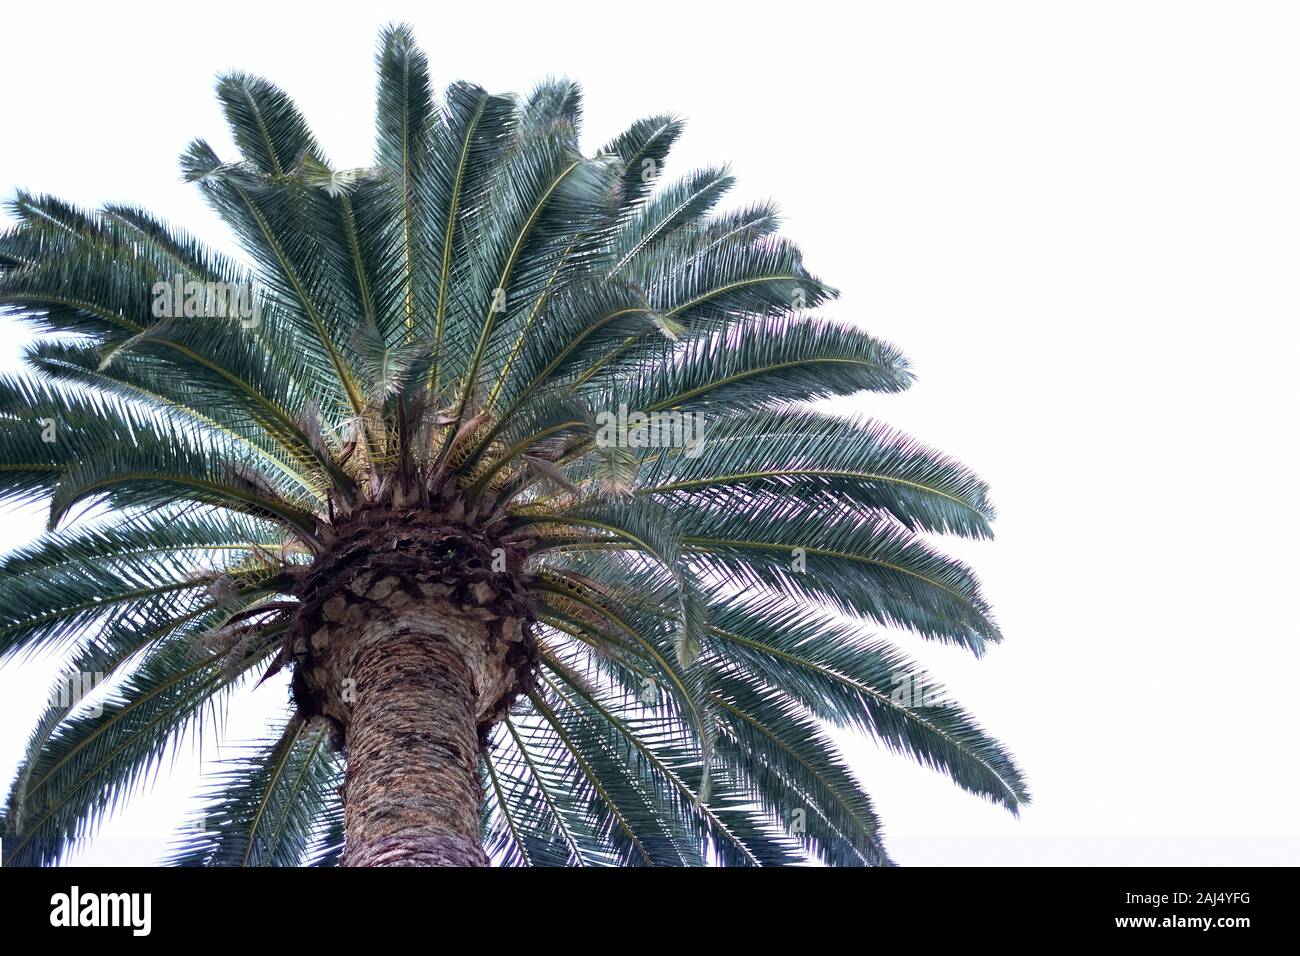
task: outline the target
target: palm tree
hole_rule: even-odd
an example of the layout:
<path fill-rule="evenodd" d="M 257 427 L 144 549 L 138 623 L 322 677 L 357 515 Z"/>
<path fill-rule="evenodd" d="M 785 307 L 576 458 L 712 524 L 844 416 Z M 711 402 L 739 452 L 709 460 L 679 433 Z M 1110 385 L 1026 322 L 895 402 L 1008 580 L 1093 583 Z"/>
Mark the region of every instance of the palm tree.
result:
<path fill-rule="evenodd" d="M 290 674 L 291 704 L 265 741 L 226 765 L 208 798 L 202 824 L 178 839 L 172 863 L 252 865 L 715 864 L 888 864 L 874 807 L 828 736 L 828 725 L 858 729 L 1015 813 L 1028 794 L 1010 755 L 888 643 L 863 632 L 865 619 L 980 652 L 1000 635 L 972 572 L 925 541 L 927 532 L 987 538 L 992 514 L 984 484 L 961 465 L 884 426 L 812 411 L 807 400 L 906 389 L 912 377 L 900 352 L 855 327 L 809 314 L 836 294 L 808 271 L 767 203 L 714 213 L 733 178 L 713 167 L 660 186 L 660 168 L 682 125 L 667 115 L 640 120 L 590 158 L 579 153 L 580 90 L 552 79 L 523 99 L 456 82 L 438 103 L 408 28 L 381 35 L 375 167 L 333 168 L 288 96 L 262 78 L 232 73 L 216 89 L 242 158 L 227 162 L 198 140 L 181 157 L 183 171 L 240 238 L 248 260 L 232 261 L 134 207 L 85 212 L 51 197 L 17 194 L 14 227 L 0 237 L 0 306 L 41 332 L 24 356 L 32 372 L 0 379 L 3 498 L 11 503 L 49 502 L 49 531 L 0 560 L 0 655 L 64 654 L 68 671 L 34 730 L 4 811 L 4 865 L 55 863 L 237 688 Z"/>

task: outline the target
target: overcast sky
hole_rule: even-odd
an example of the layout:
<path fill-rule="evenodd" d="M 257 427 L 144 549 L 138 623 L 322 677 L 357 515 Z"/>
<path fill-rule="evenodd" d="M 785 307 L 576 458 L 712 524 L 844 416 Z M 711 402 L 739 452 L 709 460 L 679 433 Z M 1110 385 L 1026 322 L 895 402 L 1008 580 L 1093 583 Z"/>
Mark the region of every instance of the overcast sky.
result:
<path fill-rule="evenodd" d="M 843 291 L 825 315 L 855 321 L 905 349 L 920 380 L 910 393 L 847 402 L 964 460 L 990 482 L 1000 515 L 996 541 L 951 547 L 980 571 L 1006 637 L 983 660 L 898 635 L 1021 760 L 1035 799 L 1019 820 L 959 790 L 942 777 L 848 737 L 845 746 L 885 820 L 887 842 L 899 863 L 1300 863 L 1294 678 L 1300 670 L 1300 634 L 1286 609 L 1295 594 L 1297 347 L 1300 342 L 1300 10 L 1286 3 L 871 3 L 573 2 L 297 4 L 227 2 L 214 6 L 34 3 L 2 12 L 0 191 L 45 190 L 83 205 L 134 202 L 229 249 L 229 236 L 178 174 L 176 156 L 195 135 L 234 155 L 212 89 L 215 74 L 234 67 L 265 75 L 292 93 L 336 165 L 367 166 L 372 156 L 375 37 L 386 20 L 413 22 L 439 85 L 460 78 L 523 93 L 546 74 L 568 74 L 586 88 L 584 145 L 592 150 L 640 116 L 671 110 L 690 120 L 666 173 L 729 160 L 739 180 L 732 202 L 774 197 L 813 271 Z M 74 861 L 152 863 L 195 792 L 200 759 L 190 747 Z M 39 660 L 0 669 L 0 783 L 7 787 L 53 671 Z M 246 739 L 287 699 L 282 684 L 235 697 L 225 739 Z M 3 515 L 0 547 L 19 545 L 40 528 L 37 514 Z M 23 336 L 7 319 L 0 328 L 0 368 L 14 369 Z"/>

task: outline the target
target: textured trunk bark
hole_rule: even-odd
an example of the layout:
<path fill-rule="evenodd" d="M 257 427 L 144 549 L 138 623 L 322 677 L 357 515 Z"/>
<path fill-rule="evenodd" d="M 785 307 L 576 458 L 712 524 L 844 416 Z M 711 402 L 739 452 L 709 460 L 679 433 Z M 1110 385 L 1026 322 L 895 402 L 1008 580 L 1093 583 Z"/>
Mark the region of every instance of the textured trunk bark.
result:
<path fill-rule="evenodd" d="M 485 865 L 489 862 L 479 843 L 480 787 L 478 768 L 481 741 L 531 683 L 539 652 L 530 630 L 534 607 L 521 570 L 526 554 L 521 543 L 499 543 L 494 525 L 470 526 L 463 502 L 455 501 L 438 513 L 421 508 L 400 512 L 379 508 L 357 511 L 338 529 L 330 551 L 296 586 L 300 602 L 282 656 L 293 665 L 293 694 L 302 718 L 325 721 L 345 758 L 345 866 L 408 866 Z"/>
<path fill-rule="evenodd" d="M 464 657 L 462 635 L 451 636 L 414 614 L 372 627 L 354 660 L 355 696 L 346 733 L 347 768 L 345 790 L 346 828 L 345 866 L 485 866 L 489 861 L 479 842 L 479 811 L 481 792 L 478 774 L 477 690 L 473 670 Z"/>

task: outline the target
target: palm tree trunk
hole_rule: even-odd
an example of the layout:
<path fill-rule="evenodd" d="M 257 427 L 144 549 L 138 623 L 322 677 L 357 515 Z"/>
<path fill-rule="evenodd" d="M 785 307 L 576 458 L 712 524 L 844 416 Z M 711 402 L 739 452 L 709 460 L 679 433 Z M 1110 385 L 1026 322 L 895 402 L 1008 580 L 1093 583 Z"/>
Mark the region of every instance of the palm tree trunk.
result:
<path fill-rule="evenodd" d="M 332 543 L 332 553 L 298 583 L 299 606 L 286 642 L 286 657 L 294 662 L 293 695 L 303 718 L 325 720 L 346 761 L 344 866 L 486 866 L 489 861 L 480 844 L 480 753 L 491 727 L 508 713 L 513 700 L 529 689 L 540 657 L 530 624 L 534 609 L 520 570 L 525 555 L 521 543 L 499 544 L 494 525 L 485 530 L 460 524 L 464 504 L 444 515 L 419 508 L 401 513 L 379 508 L 355 514 Z"/>
<path fill-rule="evenodd" d="M 395 613 L 372 606 L 353 639 L 350 674 L 355 686 L 345 736 L 347 767 L 345 788 L 346 842 L 344 866 L 488 866 L 479 838 L 480 802 L 478 713 L 482 658 L 475 651 L 487 642 L 486 624 L 455 614 L 440 614 L 433 608 L 408 606 Z"/>

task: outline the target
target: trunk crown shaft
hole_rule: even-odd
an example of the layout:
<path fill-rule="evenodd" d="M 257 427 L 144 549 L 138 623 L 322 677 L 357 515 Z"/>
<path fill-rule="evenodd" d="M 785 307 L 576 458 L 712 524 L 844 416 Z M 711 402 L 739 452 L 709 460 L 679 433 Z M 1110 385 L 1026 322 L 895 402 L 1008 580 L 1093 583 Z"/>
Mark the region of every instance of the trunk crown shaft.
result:
<path fill-rule="evenodd" d="M 300 603 L 286 639 L 281 661 L 294 664 L 293 698 L 304 718 L 323 718 L 331 724 L 335 746 L 343 746 L 357 692 L 357 657 L 379 644 L 416 638 L 446 641 L 462 657 L 472 676 L 477 729 L 483 742 L 492 725 L 506 715 L 514 698 L 530 688 L 539 653 L 531 628 L 534 612 L 523 567 L 528 553 L 522 541 L 501 539 L 497 522 L 470 524 L 460 508 L 441 513 L 419 508 L 407 510 L 376 507 L 358 510 L 337 527 L 337 539 L 303 577 L 297 589 Z"/>

